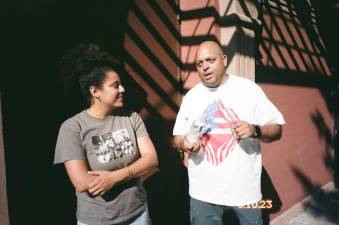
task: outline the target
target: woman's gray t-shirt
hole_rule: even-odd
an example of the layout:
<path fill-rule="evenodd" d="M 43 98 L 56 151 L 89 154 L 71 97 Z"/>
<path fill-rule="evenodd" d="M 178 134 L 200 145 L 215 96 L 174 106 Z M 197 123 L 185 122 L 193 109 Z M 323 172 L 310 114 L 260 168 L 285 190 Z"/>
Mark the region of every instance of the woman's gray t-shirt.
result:
<path fill-rule="evenodd" d="M 90 115 L 85 111 L 79 113 L 65 121 L 60 128 L 56 146 L 54 164 L 61 163 L 70 160 L 85 160 L 88 164 L 90 170 L 106 170 L 113 171 L 127 166 L 140 158 L 140 155 L 137 143 L 137 138 L 149 135 L 141 118 L 137 113 L 121 109 L 114 112 L 104 119 L 99 119 Z M 76 192 L 77 198 L 77 219 L 83 223 L 99 225 L 105 225 L 119 223 L 127 220 L 137 215 L 146 209 L 146 193 L 138 178 L 132 180 L 114 187 L 102 196 L 93 197 L 87 192 Z"/>

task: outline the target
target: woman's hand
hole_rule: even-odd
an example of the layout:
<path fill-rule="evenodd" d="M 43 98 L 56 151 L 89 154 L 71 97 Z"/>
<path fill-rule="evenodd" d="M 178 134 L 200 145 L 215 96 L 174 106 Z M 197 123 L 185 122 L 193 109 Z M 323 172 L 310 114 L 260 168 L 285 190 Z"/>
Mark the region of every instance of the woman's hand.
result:
<path fill-rule="evenodd" d="M 89 188 L 88 190 L 93 196 L 102 195 L 112 188 L 114 185 L 118 183 L 118 176 L 114 171 L 110 171 L 98 170 L 96 171 L 88 171 L 88 175 L 89 174 L 93 176 L 97 176 L 97 177 L 94 181 L 89 184 Z"/>

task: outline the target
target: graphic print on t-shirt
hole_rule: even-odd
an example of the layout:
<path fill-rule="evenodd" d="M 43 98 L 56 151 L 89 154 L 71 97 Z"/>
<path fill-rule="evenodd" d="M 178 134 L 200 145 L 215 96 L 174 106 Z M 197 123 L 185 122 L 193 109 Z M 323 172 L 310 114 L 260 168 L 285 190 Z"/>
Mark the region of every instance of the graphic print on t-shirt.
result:
<path fill-rule="evenodd" d="M 112 160 L 113 159 L 117 159 L 121 158 L 135 154 L 136 150 L 134 149 L 132 141 L 129 136 L 127 129 L 123 129 L 113 132 L 112 132 L 97 136 L 92 136 L 91 138 L 95 153 L 99 162 L 102 163 L 106 163 Z"/>
<path fill-rule="evenodd" d="M 209 162 L 215 165 L 217 165 L 223 161 L 234 148 L 237 142 L 237 137 L 233 134 L 231 129 L 234 121 L 239 121 L 238 117 L 234 111 L 230 108 L 224 106 L 221 100 L 219 99 L 208 105 L 204 111 L 202 115 L 202 120 L 209 128 L 207 133 L 203 137 L 201 142 L 201 146 L 208 161 Z"/>

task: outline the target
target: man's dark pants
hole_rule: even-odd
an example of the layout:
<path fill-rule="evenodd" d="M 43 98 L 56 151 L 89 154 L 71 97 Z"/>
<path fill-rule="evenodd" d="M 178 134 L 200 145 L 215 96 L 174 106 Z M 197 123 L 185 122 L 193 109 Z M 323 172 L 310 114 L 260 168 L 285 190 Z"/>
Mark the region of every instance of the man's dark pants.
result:
<path fill-rule="evenodd" d="M 191 225 L 263 225 L 262 213 L 260 208 L 245 208 L 226 206 L 218 205 L 205 202 L 192 198 L 190 200 L 190 213 Z"/>

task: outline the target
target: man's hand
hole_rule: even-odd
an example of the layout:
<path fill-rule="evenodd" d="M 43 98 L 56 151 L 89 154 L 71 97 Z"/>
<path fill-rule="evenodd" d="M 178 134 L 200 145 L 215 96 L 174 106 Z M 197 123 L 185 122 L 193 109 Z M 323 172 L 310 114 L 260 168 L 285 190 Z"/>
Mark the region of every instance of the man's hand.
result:
<path fill-rule="evenodd" d="M 183 146 L 182 150 L 189 153 L 194 153 L 198 151 L 199 151 L 200 147 L 200 140 L 197 141 L 192 143 L 188 142 L 185 138 L 183 141 L 183 145 L 181 146 Z"/>
<path fill-rule="evenodd" d="M 200 147 L 200 143 L 201 141 L 199 140 L 191 142 L 187 141 L 185 137 L 185 135 L 175 135 L 174 138 L 174 143 L 176 148 L 188 153 L 194 153 L 199 151 Z"/>
<path fill-rule="evenodd" d="M 256 134 L 255 133 L 253 125 L 250 124 L 244 121 L 237 121 L 233 123 L 232 131 L 237 137 L 240 140 L 252 137 Z"/>

